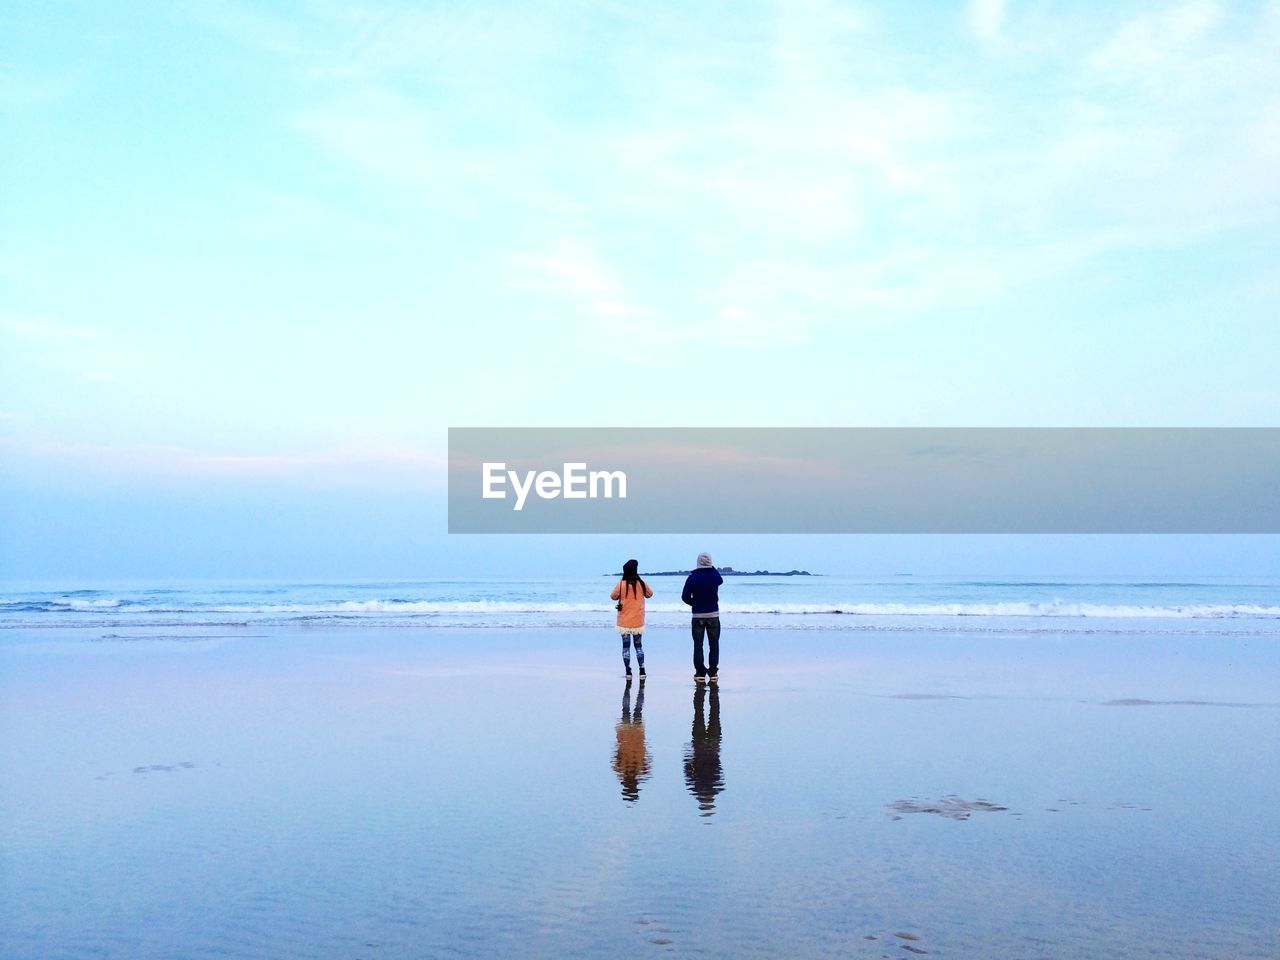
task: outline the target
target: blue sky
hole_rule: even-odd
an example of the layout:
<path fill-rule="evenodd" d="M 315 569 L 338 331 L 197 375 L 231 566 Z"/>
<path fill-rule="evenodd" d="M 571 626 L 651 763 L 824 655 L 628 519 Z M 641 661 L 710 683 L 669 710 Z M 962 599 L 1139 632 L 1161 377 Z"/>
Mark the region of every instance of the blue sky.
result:
<path fill-rule="evenodd" d="M 331 554 L 333 575 L 355 575 L 381 558 L 430 555 L 430 567 L 485 566 L 486 549 L 442 536 L 445 432 L 449 425 L 1275 426 L 1279 412 L 1280 2 L 1163 3 L 643 4 L 59 3 L 13 0 L 0 17 L 0 487 L 9 515 L 1 574 L 234 573 L 292 543 L 265 571 L 286 574 Z M 491 548 L 533 561 L 539 549 L 508 540 Z M 130 532 L 155 528 L 157 540 L 143 547 Z"/>

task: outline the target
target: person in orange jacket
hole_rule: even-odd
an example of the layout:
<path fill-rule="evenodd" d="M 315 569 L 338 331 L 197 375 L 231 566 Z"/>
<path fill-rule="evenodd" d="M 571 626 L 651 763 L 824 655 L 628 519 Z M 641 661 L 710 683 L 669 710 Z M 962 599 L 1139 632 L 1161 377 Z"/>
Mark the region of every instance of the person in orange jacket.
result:
<path fill-rule="evenodd" d="M 642 646 L 642 636 L 645 619 L 645 600 L 653 596 L 653 592 L 638 574 L 638 560 L 630 559 L 624 564 L 622 577 L 610 594 L 610 599 L 617 601 L 617 629 L 622 638 L 623 658 L 627 677 L 631 677 L 630 648 L 634 641 L 640 680 L 645 678 L 644 654 Z"/>

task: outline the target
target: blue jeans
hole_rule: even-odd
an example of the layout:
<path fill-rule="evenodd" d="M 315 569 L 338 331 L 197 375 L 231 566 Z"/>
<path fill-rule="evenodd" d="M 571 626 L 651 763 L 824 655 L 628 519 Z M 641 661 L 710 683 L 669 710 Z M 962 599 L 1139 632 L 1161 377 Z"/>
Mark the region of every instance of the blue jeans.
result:
<path fill-rule="evenodd" d="M 696 676 L 717 675 L 719 655 L 720 621 L 718 617 L 703 617 L 693 616 L 692 623 L 693 657 Z M 709 656 L 709 667 L 704 665 L 703 650 L 703 638 L 705 634 Z"/>

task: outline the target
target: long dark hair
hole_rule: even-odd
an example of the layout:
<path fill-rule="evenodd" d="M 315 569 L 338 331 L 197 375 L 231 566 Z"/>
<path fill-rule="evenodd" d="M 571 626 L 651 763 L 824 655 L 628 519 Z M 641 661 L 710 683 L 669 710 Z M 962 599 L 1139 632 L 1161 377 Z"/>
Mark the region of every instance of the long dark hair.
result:
<path fill-rule="evenodd" d="M 643 595 L 648 588 L 644 581 L 638 574 L 638 561 L 634 559 L 629 559 L 623 566 L 622 578 L 626 585 L 626 592 L 634 592 L 638 586 L 639 592 Z"/>

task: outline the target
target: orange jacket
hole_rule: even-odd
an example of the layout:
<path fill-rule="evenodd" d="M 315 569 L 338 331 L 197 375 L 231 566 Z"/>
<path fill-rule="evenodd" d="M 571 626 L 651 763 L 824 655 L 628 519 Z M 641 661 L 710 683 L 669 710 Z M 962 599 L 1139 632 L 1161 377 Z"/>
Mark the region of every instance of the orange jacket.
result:
<path fill-rule="evenodd" d="M 645 599 L 653 597 L 653 590 L 646 584 L 641 592 L 639 585 L 631 589 L 621 578 L 610 594 L 610 599 L 618 601 L 621 597 L 622 609 L 618 612 L 616 623 L 618 628 L 630 628 L 638 632 L 643 629 L 645 620 Z"/>

